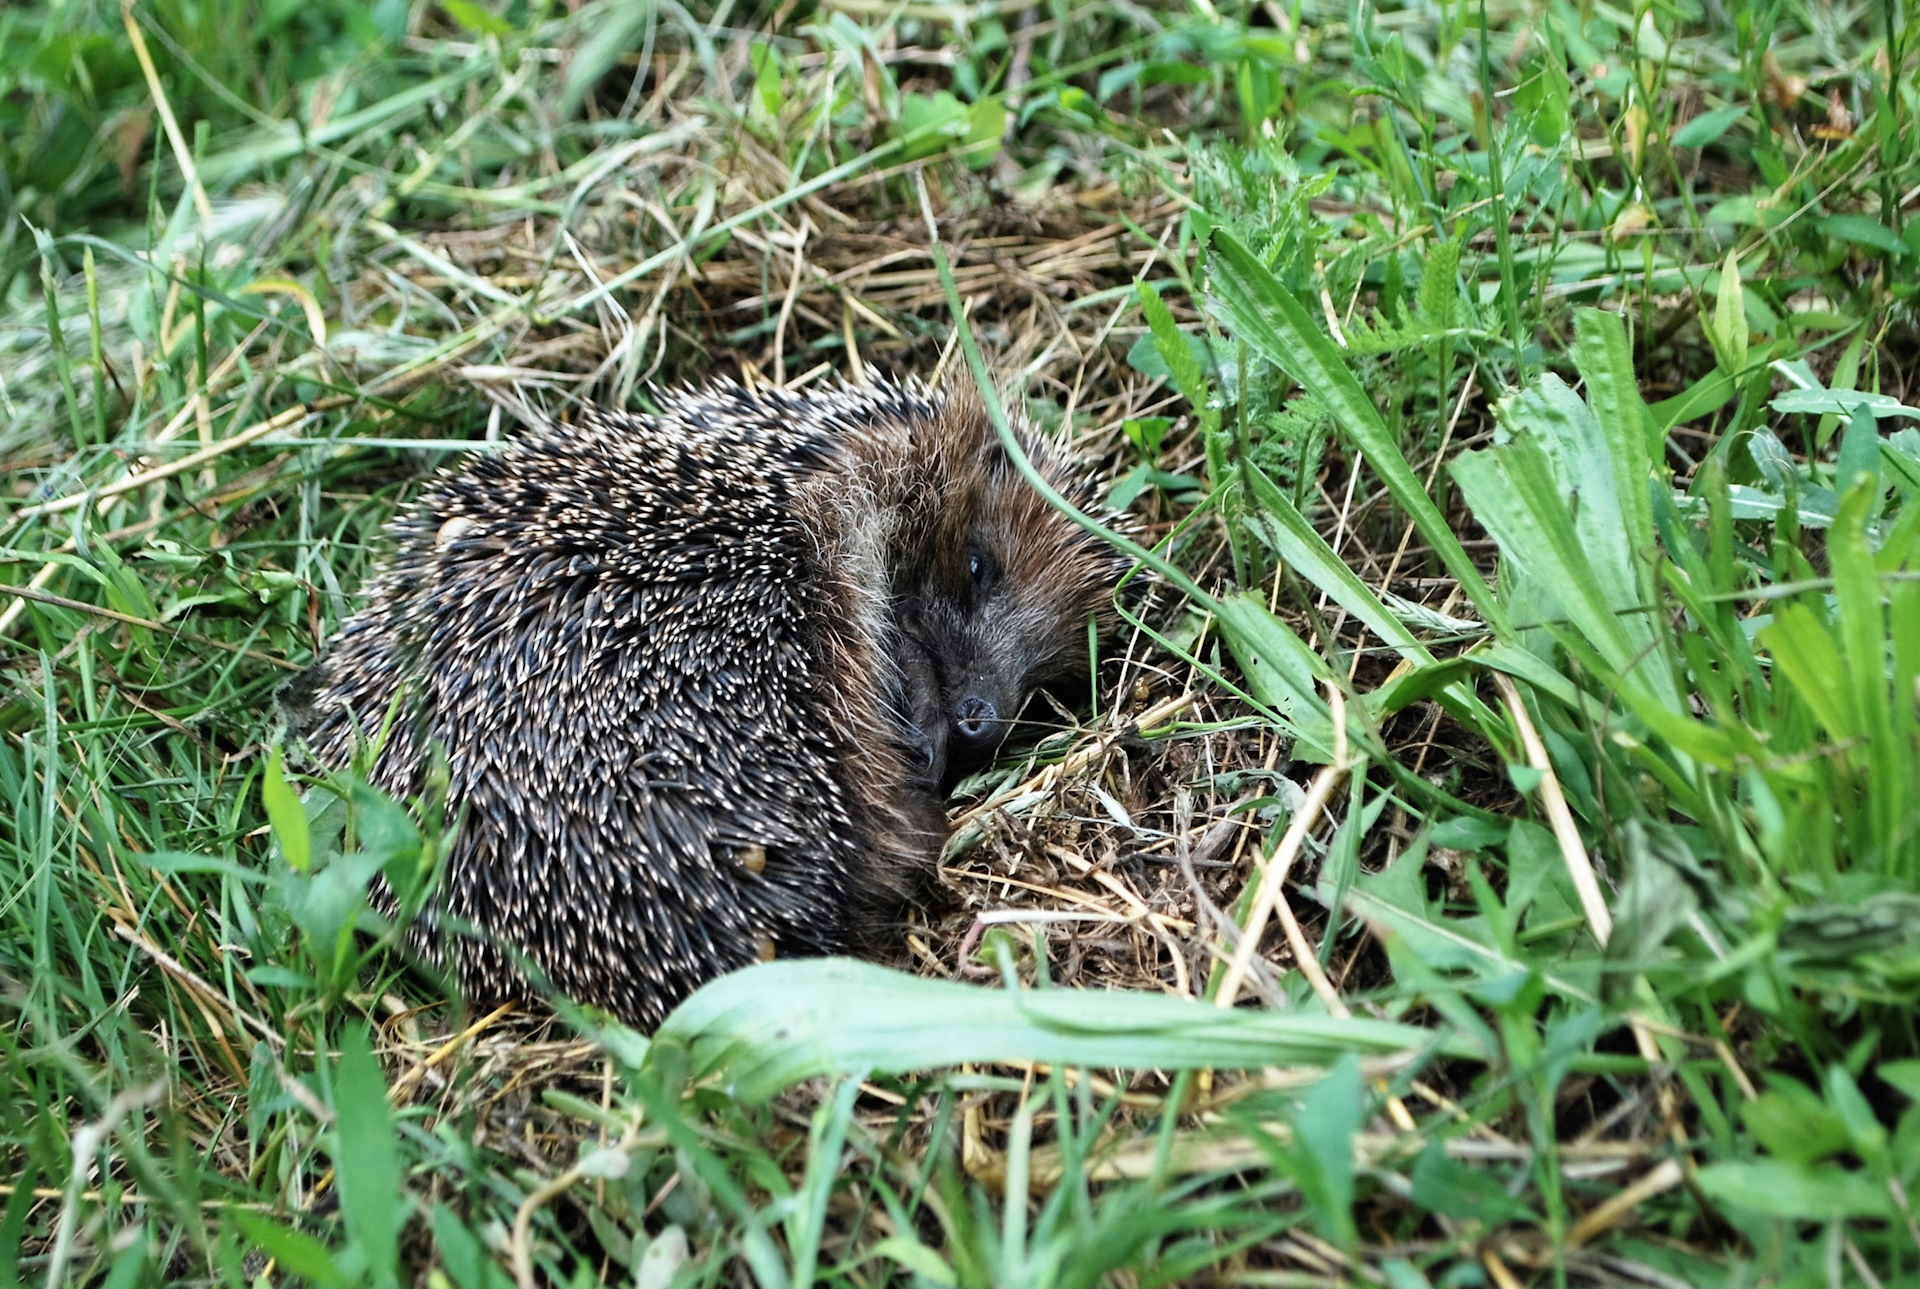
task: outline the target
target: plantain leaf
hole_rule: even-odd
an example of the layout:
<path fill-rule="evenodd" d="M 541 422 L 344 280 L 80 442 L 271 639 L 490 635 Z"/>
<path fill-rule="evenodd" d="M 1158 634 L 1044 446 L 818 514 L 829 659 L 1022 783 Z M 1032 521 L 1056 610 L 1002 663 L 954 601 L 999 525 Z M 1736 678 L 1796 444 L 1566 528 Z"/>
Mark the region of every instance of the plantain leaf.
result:
<path fill-rule="evenodd" d="M 682 1003 L 659 1029 L 652 1050 L 669 1046 L 689 1052 L 694 1077 L 719 1076 L 728 1094 L 757 1104 L 805 1078 L 870 1071 L 893 1074 L 970 1062 L 1032 1061 L 1104 1068 L 1254 1068 L 1275 1065 L 1330 1065 L 1346 1054 L 1380 1055 L 1429 1049 L 1478 1060 L 1477 1047 L 1448 1033 L 1388 1021 L 1214 1007 L 1206 1003 L 1159 994 L 1126 991 L 1008 990 L 919 977 L 855 960 L 831 958 L 789 960 L 757 965 L 713 981 Z"/>

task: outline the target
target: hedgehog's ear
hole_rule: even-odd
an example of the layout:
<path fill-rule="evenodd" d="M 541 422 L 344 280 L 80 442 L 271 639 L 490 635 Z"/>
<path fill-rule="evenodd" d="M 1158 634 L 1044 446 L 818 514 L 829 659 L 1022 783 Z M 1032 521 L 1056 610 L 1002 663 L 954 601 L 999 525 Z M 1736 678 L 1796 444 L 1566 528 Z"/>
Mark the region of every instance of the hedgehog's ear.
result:
<path fill-rule="evenodd" d="M 989 426 L 987 432 L 989 436 L 985 449 L 983 460 L 989 474 L 997 483 L 1013 472 L 1012 461 L 997 433 Z"/>

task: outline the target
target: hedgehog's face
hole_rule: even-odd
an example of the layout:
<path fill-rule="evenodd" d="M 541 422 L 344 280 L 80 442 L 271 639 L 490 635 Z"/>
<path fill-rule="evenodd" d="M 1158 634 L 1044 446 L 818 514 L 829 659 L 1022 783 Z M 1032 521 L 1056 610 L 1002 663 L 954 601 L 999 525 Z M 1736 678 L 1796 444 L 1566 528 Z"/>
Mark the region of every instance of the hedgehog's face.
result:
<path fill-rule="evenodd" d="M 992 756 L 1035 691 L 1086 675 L 1089 616 L 1109 610 L 1111 590 L 1124 566 L 1111 549 L 1054 510 L 1017 472 L 996 440 L 982 447 L 975 469 L 964 472 L 964 496 L 946 496 L 941 527 L 918 585 L 910 589 L 902 604 L 901 625 L 938 676 L 945 745 L 941 782 L 954 781 Z M 1044 471 L 1075 492 L 1050 454 L 1034 451 Z"/>

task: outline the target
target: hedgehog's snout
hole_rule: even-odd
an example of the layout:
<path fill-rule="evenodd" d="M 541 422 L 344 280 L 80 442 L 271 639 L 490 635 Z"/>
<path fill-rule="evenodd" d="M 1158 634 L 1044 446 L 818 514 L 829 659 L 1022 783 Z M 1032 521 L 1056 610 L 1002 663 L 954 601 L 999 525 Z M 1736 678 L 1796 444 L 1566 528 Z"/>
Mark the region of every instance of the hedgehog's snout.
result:
<path fill-rule="evenodd" d="M 1002 728 L 998 706 L 991 698 L 978 694 L 970 694 L 961 698 L 955 705 L 955 732 L 970 751 L 990 751 L 998 741 Z"/>

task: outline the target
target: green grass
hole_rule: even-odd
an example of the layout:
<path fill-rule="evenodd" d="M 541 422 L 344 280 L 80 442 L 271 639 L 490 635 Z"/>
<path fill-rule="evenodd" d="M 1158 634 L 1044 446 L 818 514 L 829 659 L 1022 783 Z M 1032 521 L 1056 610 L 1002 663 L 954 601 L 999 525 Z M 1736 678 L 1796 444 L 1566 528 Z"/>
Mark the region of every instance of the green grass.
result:
<path fill-rule="evenodd" d="M 167 0 L 120 6 L 75 0 L 0 9 L 0 1283 L 877 1284 L 1886 1285 L 1920 1279 L 1920 143 L 1915 5 L 1208 5 L 723 5 Z M 441 811 L 287 774 L 270 697 L 351 607 L 386 520 L 422 477 L 512 426 L 493 400 L 647 402 L 649 383 L 723 373 L 796 381 L 872 366 L 953 376 L 978 361 L 1098 461 L 1163 562 L 1161 586 L 1102 671 L 1101 720 L 1039 745 L 1071 771 L 1035 788 L 1018 756 L 972 787 L 949 875 L 964 911 L 918 928 L 921 971 L 778 962 L 703 991 L 652 1041 L 565 1009 L 559 1020 L 467 1014 L 365 912 L 375 872 L 417 893 L 439 850 Z M 978 981 L 949 981 L 970 912 L 1022 917 L 981 941 Z"/>

